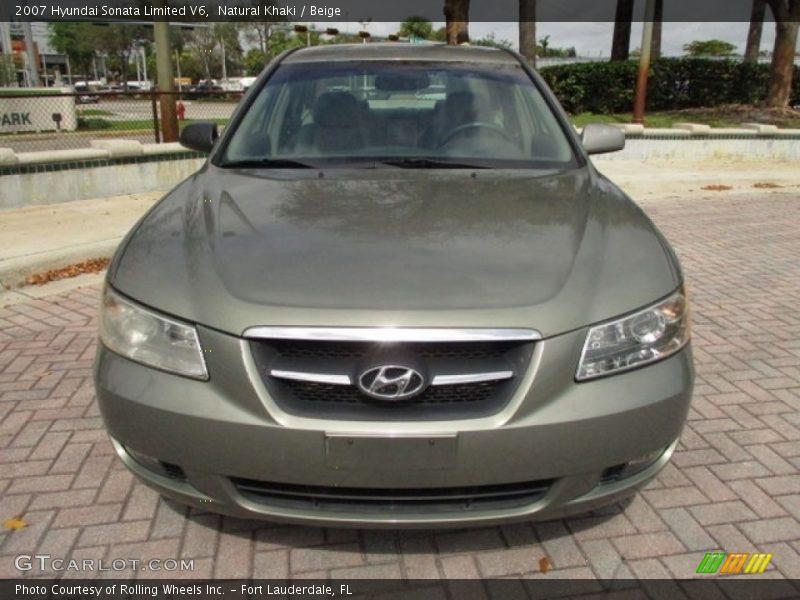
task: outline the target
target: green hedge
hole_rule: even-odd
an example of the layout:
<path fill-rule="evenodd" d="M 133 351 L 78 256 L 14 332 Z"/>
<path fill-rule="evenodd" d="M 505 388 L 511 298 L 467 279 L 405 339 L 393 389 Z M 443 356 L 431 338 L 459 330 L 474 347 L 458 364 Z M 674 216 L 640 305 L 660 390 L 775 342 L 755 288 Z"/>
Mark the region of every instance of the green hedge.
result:
<path fill-rule="evenodd" d="M 755 104 L 765 99 L 769 78 L 769 64 L 746 64 L 739 61 L 680 58 L 664 58 L 652 62 L 648 88 L 648 110 L 673 110 L 686 108 L 709 107 L 727 104 Z M 638 65 L 637 61 L 576 63 L 542 68 L 540 73 L 569 113 L 576 114 L 585 112 L 600 113 L 613 113 L 628 112 L 632 109 Z M 796 102 L 800 101 L 800 68 L 795 67 L 792 98 Z"/>

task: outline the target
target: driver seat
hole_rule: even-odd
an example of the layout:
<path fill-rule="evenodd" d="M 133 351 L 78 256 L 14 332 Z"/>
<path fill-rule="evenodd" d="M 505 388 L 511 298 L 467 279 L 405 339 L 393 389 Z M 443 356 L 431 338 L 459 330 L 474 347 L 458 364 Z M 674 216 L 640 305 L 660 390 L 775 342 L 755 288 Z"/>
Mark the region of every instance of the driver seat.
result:
<path fill-rule="evenodd" d="M 434 125 L 435 135 L 435 146 L 439 147 L 449 133 L 458 127 L 477 121 L 479 114 L 478 100 L 475 93 L 468 91 L 457 91 L 449 94 L 437 112 L 438 120 Z"/>

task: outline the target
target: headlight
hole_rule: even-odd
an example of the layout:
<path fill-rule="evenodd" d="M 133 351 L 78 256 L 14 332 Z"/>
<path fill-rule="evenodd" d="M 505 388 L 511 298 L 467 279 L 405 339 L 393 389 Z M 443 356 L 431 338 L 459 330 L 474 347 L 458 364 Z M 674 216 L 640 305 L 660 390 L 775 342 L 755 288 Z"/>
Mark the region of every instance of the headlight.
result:
<path fill-rule="evenodd" d="M 208 375 L 196 330 L 194 326 L 164 317 L 135 304 L 123 298 L 107 286 L 103 294 L 100 319 L 100 338 L 103 344 L 112 351 L 137 362 L 164 370 L 199 379 L 207 379 Z"/>
<path fill-rule="evenodd" d="M 689 341 L 690 334 L 687 299 L 683 288 L 682 288 L 665 300 L 628 316 L 592 327 L 587 335 L 576 375 L 578 381 L 585 380 L 626 370 L 663 359 L 677 352 Z"/>

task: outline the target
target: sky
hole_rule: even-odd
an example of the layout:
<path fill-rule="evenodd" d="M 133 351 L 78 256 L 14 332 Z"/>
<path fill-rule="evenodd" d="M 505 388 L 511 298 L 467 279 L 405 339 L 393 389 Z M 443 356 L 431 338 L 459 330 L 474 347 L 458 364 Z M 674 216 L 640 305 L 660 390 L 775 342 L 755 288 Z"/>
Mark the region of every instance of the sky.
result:
<path fill-rule="evenodd" d="M 614 23 L 606 22 L 538 22 L 537 27 L 537 38 L 549 35 L 550 47 L 575 47 L 578 55 L 584 57 L 609 57 Z M 749 24 L 742 22 L 701 22 L 697 23 L 675 22 L 665 22 L 663 26 L 662 51 L 665 56 L 679 56 L 683 54 L 683 45 L 696 40 L 721 39 L 736 45 L 739 53 L 743 54 Z M 518 49 L 518 24 L 514 22 L 474 22 L 470 24 L 470 37 L 481 38 L 493 32 L 497 39 L 511 41 L 513 48 Z M 371 34 L 384 36 L 398 31 L 400 22 L 372 22 L 367 25 L 367 29 Z M 771 51 L 774 41 L 774 23 L 766 22 L 763 29 L 761 49 Z M 631 50 L 641 46 L 642 23 L 634 21 L 631 38 Z M 362 29 L 358 22 L 334 24 L 341 30 L 353 33 Z M 34 23 L 34 33 L 42 42 L 46 38 L 46 23 Z M 332 23 L 315 23 L 318 29 L 329 27 Z M 434 28 L 444 27 L 444 22 L 434 24 Z"/>
<path fill-rule="evenodd" d="M 614 23 L 606 22 L 581 22 L 575 23 L 539 22 L 537 26 L 537 38 L 549 35 L 550 47 L 575 47 L 579 56 L 590 57 L 609 57 Z M 696 40 L 721 39 L 736 45 L 739 52 L 743 54 L 749 23 L 703 22 L 699 23 L 665 22 L 663 26 L 662 53 L 668 56 L 678 56 L 683 54 L 683 45 Z M 518 50 L 518 25 L 514 22 L 472 22 L 470 26 L 470 37 L 481 38 L 493 32 L 498 40 L 506 39 Z M 386 35 L 397 32 L 400 24 L 391 22 L 371 22 L 366 29 L 373 35 Z M 764 25 L 761 49 L 771 51 L 774 40 L 774 24 L 768 22 Z M 631 49 L 641 46 L 642 23 L 632 23 Z M 342 31 L 355 32 L 362 28 L 359 23 L 342 23 L 337 26 Z M 434 28 L 443 27 L 443 23 L 434 23 Z M 330 26 L 319 23 L 320 28 Z"/>

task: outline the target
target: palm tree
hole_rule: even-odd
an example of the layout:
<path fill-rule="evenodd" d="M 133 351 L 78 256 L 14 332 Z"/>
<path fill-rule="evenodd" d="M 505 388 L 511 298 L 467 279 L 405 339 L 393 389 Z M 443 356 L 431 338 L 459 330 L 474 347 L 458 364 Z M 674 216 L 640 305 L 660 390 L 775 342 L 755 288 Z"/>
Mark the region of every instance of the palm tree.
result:
<path fill-rule="evenodd" d="M 617 0 L 611 56 L 611 61 L 621 61 L 628 60 L 631 34 L 631 25 L 633 16 L 634 0 Z"/>
<path fill-rule="evenodd" d="M 771 73 L 769 87 L 766 102 L 768 106 L 782 107 L 788 105 L 790 99 L 794 69 L 794 63 L 800 20 L 800 0 L 767 0 L 774 17 L 776 29 L 776 36 L 771 67 Z"/>
<path fill-rule="evenodd" d="M 519 43 L 520 53 L 534 68 L 536 63 L 536 0 L 519 0 Z"/>
<path fill-rule="evenodd" d="M 655 60 L 661 57 L 661 53 L 663 20 L 663 16 L 664 0 L 656 0 L 655 9 L 655 13 L 652 42 L 651 47 L 651 59 Z"/>
<path fill-rule="evenodd" d="M 469 10 L 470 0 L 445 0 L 444 5 L 444 14 L 446 21 L 446 40 L 448 44 L 455 45 L 469 41 L 468 29 L 469 23 Z"/>
<path fill-rule="evenodd" d="M 753 0 L 750 22 L 744 59 L 745 63 L 756 63 L 758 59 L 763 28 L 763 24 L 766 10 L 766 0 Z"/>

